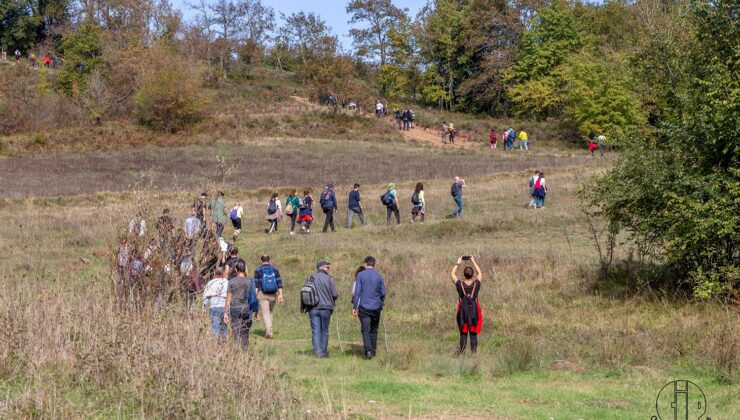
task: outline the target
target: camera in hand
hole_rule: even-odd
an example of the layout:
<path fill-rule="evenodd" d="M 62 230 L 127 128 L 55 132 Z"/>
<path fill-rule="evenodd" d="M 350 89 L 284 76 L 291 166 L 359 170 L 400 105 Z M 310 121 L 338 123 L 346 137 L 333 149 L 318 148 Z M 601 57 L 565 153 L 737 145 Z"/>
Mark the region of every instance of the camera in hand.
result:
<path fill-rule="evenodd" d="M 469 255 L 463 255 L 462 258 L 463 261 L 467 261 L 471 260 L 472 257 Z"/>

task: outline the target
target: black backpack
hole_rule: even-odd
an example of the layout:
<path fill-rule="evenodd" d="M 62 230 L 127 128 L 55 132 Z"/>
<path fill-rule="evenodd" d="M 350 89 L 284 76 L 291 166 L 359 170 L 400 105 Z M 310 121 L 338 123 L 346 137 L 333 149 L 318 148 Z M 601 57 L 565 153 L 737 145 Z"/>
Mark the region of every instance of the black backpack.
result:
<path fill-rule="evenodd" d="M 419 193 L 417 192 L 412 193 L 411 202 L 414 205 L 420 205 L 421 203 L 420 199 L 419 198 Z"/>
<path fill-rule="evenodd" d="M 393 196 L 390 191 L 391 190 L 389 190 L 380 197 L 381 199 L 382 204 L 386 206 L 390 206 L 392 205 L 394 201 Z"/>
<path fill-rule="evenodd" d="M 277 212 L 277 208 L 276 201 L 271 199 L 269 203 L 268 202 L 267 213 L 270 215 L 274 214 Z"/>
<path fill-rule="evenodd" d="M 302 288 L 300 292 L 301 306 L 301 312 L 305 312 L 313 308 L 319 304 L 318 295 L 314 282 L 315 281 L 313 276 L 310 276 L 307 281 Z"/>

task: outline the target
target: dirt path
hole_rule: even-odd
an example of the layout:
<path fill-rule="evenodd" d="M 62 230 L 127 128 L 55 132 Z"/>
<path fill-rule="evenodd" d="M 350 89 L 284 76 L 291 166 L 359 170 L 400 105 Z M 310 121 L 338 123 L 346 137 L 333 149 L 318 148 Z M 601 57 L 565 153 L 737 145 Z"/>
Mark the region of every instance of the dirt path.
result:
<path fill-rule="evenodd" d="M 469 136 L 465 133 L 457 132 L 458 134 L 456 138 L 455 144 L 442 144 L 441 130 L 434 130 L 417 126 L 409 130 L 402 130 L 401 133 L 404 139 L 408 141 L 417 141 L 438 147 L 453 148 L 457 147 L 462 148 L 471 149 L 480 147 L 480 143 L 475 142 L 470 140 Z"/>

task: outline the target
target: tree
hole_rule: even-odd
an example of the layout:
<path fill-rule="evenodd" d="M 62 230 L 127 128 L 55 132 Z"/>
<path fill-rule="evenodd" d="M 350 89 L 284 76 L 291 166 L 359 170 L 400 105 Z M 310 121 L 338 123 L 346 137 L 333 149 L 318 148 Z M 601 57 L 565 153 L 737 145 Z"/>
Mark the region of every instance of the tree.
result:
<path fill-rule="evenodd" d="M 280 35 L 287 43 L 291 49 L 295 51 L 304 67 L 312 57 L 326 55 L 335 55 L 338 43 L 336 36 L 331 34 L 331 29 L 319 15 L 312 13 L 307 14 L 302 11 L 288 15 L 281 14 L 281 18 L 286 22 L 280 30 Z"/>
<path fill-rule="evenodd" d="M 56 83 L 56 88 L 69 96 L 86 90 L 89 75 L 104 62 L 103 57 L 103 47 L 101 37 L 101 28 L 93 23 L 86 23 L 79 27 L 77 31 L 65 33 L 58 51 L 64 56 L 64 63 L 59 73 Z"/>
<path fill-rule="evenodd" d="M 72 0 L 3 0 L 0 4 L 0 46 L 8 48 L 11 52 L 16 49 L 26 52 L 55 34 L 55 28 L 59 28 L 69 21 L 69 11 L 72 4 Z"/>
<path fill-rule="evenodd" d="M 368 58 L 380 66 L 387 64 L 391 42 L 391 33 L 401 20 L 409 21 L 406 12 L 393 5 L 391 0 L 351 0 L 346 7 L 346 12 L 352 16 L 348 23 L 352 25 L 360 23 L 370 25 L 366 28 L 350 28 L 350 35 L 353 39 L 355 47 L 359 56 Z"/>

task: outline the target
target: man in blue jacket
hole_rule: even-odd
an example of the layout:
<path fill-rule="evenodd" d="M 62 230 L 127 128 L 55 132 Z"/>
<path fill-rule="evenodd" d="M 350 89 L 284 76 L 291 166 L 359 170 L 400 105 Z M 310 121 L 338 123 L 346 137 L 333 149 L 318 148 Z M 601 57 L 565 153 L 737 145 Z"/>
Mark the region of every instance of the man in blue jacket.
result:
<path fill-rule="evenodd" d="M 371 256 L 367 256 L 364 262 L 365 269 L 357 275 L 353 295 L 353 316 L 357 316 L 360 319 L 365 355 L 368 360 L 376 356 L 378 327 L 380 322 L 380 317 L 386 294 L 385 286 L 383 277 L 375 270 L 376 260 Z"/>
<path fill-rule="evenodd" d="M 335 228 L 333 220 L 334 214 L 338 209 L 336 195 L 333 189 L 333 184 L 331 182 L 327 184 L 325 189 L 320 198 L 319 202 L 326 217 L 322 232 L 326 234 L 328 227 L 331 227 L 332 232 L 335 232 Z"/>
<path fill-rule="evenodd" d="M 347 228 L 350 229 L 352 228 L 353 220 L 353 216 L 356 215 L 358 216 L 362 225 L 365 225 L 364 217 L 362 207 L 360 194 L 359 190 L 360 184 L 355 183 L 352 190 L 349 194 L 348 203 L 348 217 Z"/>

